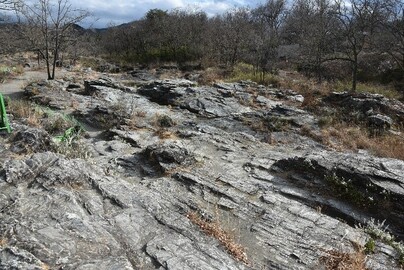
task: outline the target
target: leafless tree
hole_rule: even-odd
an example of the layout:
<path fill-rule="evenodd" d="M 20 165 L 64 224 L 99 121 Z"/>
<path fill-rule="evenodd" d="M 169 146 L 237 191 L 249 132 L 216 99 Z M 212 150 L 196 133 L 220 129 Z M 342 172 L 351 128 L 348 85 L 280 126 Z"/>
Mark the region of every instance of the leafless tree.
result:
<path fill-rule="evenodd" d="M 404 72 L 404 3 L 400 0 L 391 0 L 386 2 L 387 19 L 382 21 L 383 25 L 383 29 L 389 34 L 383 36 L 382 42 L 379 43 L 383 49 L 383 51 L 390 55 L 390 56 L 399 68 Z"/>
<path fill-rule="evenodd" d="M 18 6 L 22 3 L 21 2 L 20 0 L 0 0 L 0 10 L 13 10 Z"/>
<path fill-rule="evenodd" d="M 216 17 L 213 24 L 211 24 L 213 34 L 211 38 L 216 49 L 217 54 L 219 57 L 219 61 L 229 66 L 232 66 L 244 58 L 245 54 L 247 53 L 252 41 L 252 34 L 254 30 L 251 23 L 251 13 L 249 9 L 243 8 L 237 8 L 227 12 L 224 14 Z"/>
<path fill-rule="evenodd" d="M 55 68 L 61 52 L 69 42 L 75 39 L 74 34 L 74 26 L 89 16 L 89 12 L 82 10 L 73 8 L 68 0 L 39 0 L 33 4 L 23 4 L 16 10 L 19 17 L 20 25 L 20 34 L 29 41 L 32 50 L 36 51 L 42 56 L 46 63 L 48 79 L 55 79 Z"/>
<path fill-rule="evenodd" d="M 375 32 L 380 23 L 383 18 L 383 5 L 384 1 L 380 0 L 351 0 L 348 2 L 341 0 L 336 0 L 335 4 L 336 6 L 335 15 L 339 22 L 339 30 L 336 34 L 335 39 L 340 41 L 338 52 L 331 54 L 327 60 L 340 60 L 347 61 L 351 64 L 352 78 L 352 91 L 356 91 L 358 71 L 359 55 L 364 52 L 371 51 Z"/>
<path fill-rule="evenodd" d="M 299 44 L 301 49 L 300 62 L 301 69 L 307 74 L 315 74 L 320 82 L 324 77 L 322 65 L 327 54 L 335 50 L 335 40 L 332 34 L 337 31 L 337 22 L 334 16 L 334 7 L 330 0 L 297 0 L 291 10 L 286 23 L 284 38 L 290 43 Z"/>
<path fill-rule="evenodd" d="M 263 78 L 267 72 L 274 69 L 278 54 L 278 49 L 281 43 L 281 30 L 287 15 L 286 0 L 267 0 L 265 3 L 257 7 L 253 12 L 253 17 L 256 27 L 255 47 L 252 52 L 256 55 L 256 64 L 261 70 Z"/>

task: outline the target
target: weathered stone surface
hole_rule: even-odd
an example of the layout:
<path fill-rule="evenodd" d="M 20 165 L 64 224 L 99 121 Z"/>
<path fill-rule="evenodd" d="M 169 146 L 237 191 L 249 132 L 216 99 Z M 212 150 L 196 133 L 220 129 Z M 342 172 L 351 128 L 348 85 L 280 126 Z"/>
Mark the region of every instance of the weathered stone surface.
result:
<path fill-rule="evenodd" d="M 103 89 L 108 88 L 118 89 L 124 91 L 131 92 L 130 88 L 124 86 L 110 78 L 106 77 L 103 77 L 96 80 L 92 80 L 90 81 L 88 80 L 84 81 L 85 91 L 84 93 L 87 95 L 97 95 L 97 93 Z"/>
<path fill-rule="evenodd" d="M 135 81 L 136 82 L 149 82 L 157 79 L 155 76 L 145 70 L 141 69 L 136 69 L 132 71 L 127 74 L 130 74 Z"/>
<path fill-rule="evenodd" d="M 310 113 L 283 103 L 298 94 L 244 82 L 199 87 L 186 80 L 165 80 L 148 82 L 134 75 L 133 80 L 140 85 L 137 91 L 123 87 L 116 81 L 108 78 L 86 82 L 89 93 L 60 89 L 61 93 L 49 91 L 43 97 L 62 102 L 63 106 L 89 125 L 89 136 L 80 141 L 94 153 L 88 160 L 72 159 L 33 147 L 31 156 L 1 157 L 0 180 L 0 268 L 9 269 L 286 269 L 323 269 L 318 259 L 329 250 L 353 252 L 355 248 L 352 243 L 365 244 L 370 236 L 355 225 L 371 218 L 384 219 L 396 236 L 402 236 L 404 162 L 391 159 L 379 159 L 371 156 L 325 151 L 323 146 L 297 133 L 304 126 L 316 127 L 317 119 Z M 219 240 L 206 234 L 188 219 L 189 213 L 195 213 L 233 235 L 236 242 L 245 248 L 249 263 L 245 265 L 229 254 Z M 377 240 L 375 253 L 368 255 L 368 269 L 397 269 L 397 251 Z M 174 121 L 163 128 L 170 136 L 161 136 L 160 118 L 166 115 Z M 9 153 L 12 146 L 11 139 L 0 137 L 2 153 Z M 274 142 L 263 140 L 268 135 Z M 102 126 L 102 118 L 108 125 Z"/>
<path fill-rule="evenodd" d="M 185 167 L 191 165 L 196 161 L 192 154 L 184 147 L 177 144 L 171 143 L 163 144 L 151 145 L 146 148 L 143 153 L 144 157 L 150 161 L 153 164 L 157 165 L 160 171 L 164 173 L 171 171 L 178 167 Z"/>
<path fill-rule="evenodd" d="M 29 252 L 25 250 L 21 250 L 15 247 L 7 247 L 3 248 L 0 248 L 0 268 L 6 270 L 20 269 L 35 270 L 43 270 L 45 266 L 43 262 L 42 262 Z"/>
<path fill-rule="evenodd" d="M 1 217 L 0 232 L 8 248 L 2 248 L 3 265 L 11 265 L 14 260 L 12 256 L 4 253 L 9 249 L 19 249 L 27 259 L 22 259 L 30 270 L 43 263 L 52 268 L 57 266 L 67 269 L 94 269 L 99 266 L 103 269 L 152 269 L 161 266 L 167 269 L 176 269 L 194 265 L 217 266 L 208 269 L 222 269 L 227 266 L 233 269 L 244 268 L 239 264 L 234 262 L 229 255 L 211 244 L 212 240 L 200 234 L 186 218 L 175 211 L 169 214 L 171 198 L 166 198 L 159 196 L 159 200 L 149 201 L 149 197 L 157 197 L 140 186 L 137 191 L 127 182 L 107 176 L 97 168 L 81 160 L 67 160 L 52 153 L 34 154 L 30 159 L 10 161 L 4 169 L 5 178 L 0 183 L 0 188 L 10 197 L 1 197 Z M 183 236 L 180 230 L 175 229 L 176 226 L 184 227 L 191 235 Z M 193 234 L 199 241 L 192 241 L 188 238 Z M 23 189 L 24 193 L 12 192 L 16 189 Z M 153 205 L 157 206 L 162 210 L 154 209 Z M 164 224 L 176 222 L 169 226 Z M 148 248 L 143 249 L 146 243 Z M 17 199 L 20 203 L 16 204 Z"/>
<path fill-rule="evenodd" d="M 384 96 L 376 94 L 362 93 L 353 93 L 343 92 L 341 93 L 333 93 L 329 96 L 324 99 L 326 103 L 345 108 L 351 112 L 358 111 L 362 113 L 362 115 L 368 115 L 369 112 L 380 113 L 390 116 L 394 119 L 396 123 L 400 124 L 404 124 L 404 104 L 397 100 L 385 98 Z"/>
<path fill-rule="evenodd" d="M 64 110 L 70 106 L 66 104 L 68 99 L 71 104 L 71 98 L 70 94 L 65 91 L 65 90 L 68 85 L 65 81 L 61 80 L 43 80 L 43 81 L 32 83 L 27 86 L 24 91 L 24 94 L 31 100 L 42 105 L 48 106 L 48 107 L 59 110 Z"/>
<path fill-rule="evenodd" d="M 340 205 L 327 203 L 326 204 L 345 215 L 350 215 L 352 219 L 362 223 L 363 216 L 374 217 L 380 220 L 387 220 L 396 235 L 404 238 L 404 226 L 398 221 L 403 219 L 404 208 L 401 202 L 404 198 L 404 162 L 399 160 L 375 158 L 367 155 L 341 154 L 325 151 L 320 151 L 317 153 L 304 156 L 280 160 L 274 164 L 274 168 L 277 172 L 279 169 L 289 173 L 289 179 L 300 179 L 299 185 L 306 186 L 310 185 L 310 189 L 324 190 L 325 195 L 332 196 L 335 192 L 336 197 L 340 197 L 357 210 L 349 212 L 344 210 L 347 206 L 343 204 Z M 359 211 L 363 214 L 358 216 Z"/>
<path fill-rule="evenodd" d="M 373 114 L 375 115 L 370 115 L 368 118 L 369 126 L 374 129 L 385 131 L 388 131 L 391 127 L 393 123 L 393 120 L 388 116 L 380 114 Z"/>
<path fill-rule="evenodd" d="M 13 136 L 12 141 L 12 145 L 10 149 L 13 152 L 17 154 L 23 154 L 35 152 L 45 152 L 54 149 L 50 135 L 45 131 L 41 129 L 33 128 L 23 130 L 19 131 Z"/>
<path fill-rule="evenodd" d="M 152 101 L 162 105 L 166 105 L 173 104 L 175 99 L 180 97 L 188 92 L 187 87 L 195 86 L 195 82 L 183 79 L 181 80 L 157 80 L 150 83 L 138 89 L 139 93 L 147 97 Z"/>

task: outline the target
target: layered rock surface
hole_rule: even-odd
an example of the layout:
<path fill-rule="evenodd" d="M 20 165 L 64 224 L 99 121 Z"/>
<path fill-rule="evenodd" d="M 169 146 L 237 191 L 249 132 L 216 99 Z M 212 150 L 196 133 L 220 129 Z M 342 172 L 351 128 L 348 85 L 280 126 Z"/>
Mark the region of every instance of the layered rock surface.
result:
<path fill-rule="evenodd" d="M 293 100 L 297 106 L 302 100 L 294 93 L 286 93 L 247 83 L 225 84 L 199 87 L 187 80 L 145 81 L 148 76 L 143 73 L 136 83 L 138 88 L 127 88 L 109 79 L 90 81 L 73 88 L 61 82 L 56 93 L 47 88 L 29 92 L 32 99 L 45 104 L 59 104 L 58 108 L 73 114 L 87 125 L 91 125 L 82 146 L 92 153 L 90 159 L 73 159 L 51 152 L 47 144 L 33 144 L 31 140 L 15 139 L 21 148 L 29 151 L 13 152 L 13 141 L 3 138 L 0 181 L 0 269 L 297 269 L 323 269 L 319 259 L 330 250 L 353 252 L 357 243 L 363 247 L 370 237 L 355 225 L 371 218 L 386 219 L 396 236 L 402 236 L 404 181 L 404 162 L 391 159 L 382 159 L 363 154 L 333 152 L 295 131 L 302 126 L 316 127 L 315 117 L 289 103 Z M 206 234 L 188 219 L 188 213 L 196 213 L 208 221 L 215 221 L 222 229 L 231 233 L 239 244 L 244 247 L 249 261 L 246 265 L 230 255 L 218 240 Z M 398 269 L 398 254 L 392 247 L 377 241 L 375 253 L 368 255 L 368 269 Z M 354 195 L 339 190 L 342 181 L 346 181 Z M 252 123 L 262 123 L 271 133 L 253 127 Z M 162 125 L 162 116 L 169 116 L 174 124 Z M 39 134 L 20 126 L 21 134 Z"/>

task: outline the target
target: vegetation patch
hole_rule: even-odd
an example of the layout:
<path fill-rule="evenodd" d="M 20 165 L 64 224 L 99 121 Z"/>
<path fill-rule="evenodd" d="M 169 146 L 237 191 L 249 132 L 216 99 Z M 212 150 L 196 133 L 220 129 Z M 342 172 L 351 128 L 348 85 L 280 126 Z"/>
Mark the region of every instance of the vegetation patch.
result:
<path fill-rule="evenodd" d="M 339 151 L 348 150 L 354 150 L 365 149 L 376 156 L 383 157 L 394 158 L 404 160 L 404 141 L 401 135 L 392 133 L 388 133 L 378 136 L 372 136 L 368 130 L 356 125 L 349 125 L 345 123 L 341 123 L 337 124 L 324 127 L 321 131 L 321 136 L 313 136 L 311 137 L 330 147 Z"/>
<path fill-rule="evenodd" d="M 381 221 L 376 221 L 372 217 L 363 228 L 360 224 L 359 227 L 361 228 L 372 237 L 367 243 L 365 247 L 368 249 L 369 248 L 374 250 L 375 246 L 375 240 L 379 240 L 386 244 L 387 244 L 394 248 L 397 254 L 398 263 L 404 268 L 404 243 L 396 241 L 394 236 L 388 231 L 388 227 L 385 223 L 385 221 L 379 222 Z"/>
<path fill-rule="evenodd" d="M 231 82 L 244 81 L 252 81 L 261 84 L 266 85 L 270 85 L 274 87 L 278 87 L 280 85 L 280 81 L 278 77 L 276 75 L 269 73 L 268 74 L 261 72 L 256 68 L 252 65 L 244 63 L 239 63 L 234 66 L 230 76 L 226 79 Z"/>
<path fill-rule="evenodd" d="M 24 121 L 29 125 L 35 127 L 39 127 L 41 124 L 41 120 L 43 117 L 43 113 L 38 107 L 33 105 L 31 102 L 23 100 L 8 100 L 7 105 L 7 111 L 12 114 L 15 118 L 20 119 Z"/>
<path fill-rule="evenodd" d="M 167 139 L 174 138 L 176 137 L 174 133 L 173 132 L 169 130 L 169 128 L 175 126 L 177 123 L 169 116 L 164 114 L 162 115 L 157 113 L 154 117 L 153 124 L 156 128 L 155 133 L 160 139 Z"/>
<path fill-rule="evenodd" d="M 54 140 L 56 144 L 56 152 L 65 156 L 68 158 L 75 158 L 88 159 L 91 155 L 90 151 L 86 146 L 82 144 L 81 140 L 82 134 L 85 131 L 79 126 L 75 126 L 66 130 L 63 135 L 57 136 Z"/>
<path fill-rule="evenodd" d="M 333 190 L 333 194 L 335 194 L 339 197 L 344 198 L 348 200 L 356 205 L 367 208 L 376 204 L 376 203 L 373 199 L 369 197 L 364 195 L 363 193 L 359 191 L 357 187 L 353 184 L 351 179 L 346 179 L 342 177 L 337 176 L 335 172 L 324 176 L 325 180 L 330 184 Z"/>
<path fill-rule="evenodd" d="M 354 243 L 355 252 L 348 253 L 336 250 L 331 250 L 325 251 L 325 255 L 320 258 L 320 263 L 324 265 L 326 270 L 369 270 L 366 266 L 366 256 L 364 248 L 359 246 L 358 244 Z"/>
<path fill-rule="evenodd" d="M 357 93 L 363 93 L 380 94 L 388 98 L 395 99 L 399 99 L 403 98 L 402 93 L 398 92 L 393 86 L 374 83 L 368 82 L 369 83 L 358 82 L 356 90 Z M 350 87 L 350 82 L 346 81 L 335 81 L 337 82 L 333 83 L 331 88 L 333 91 L 340 92 L 349 91 Z"/>
<path fill-rule="evenodd" d="M 375 252 L 376 244 L 375 240 L 372 238 L 370 238 L 366 243 L 364 247 L 365 247 L 365 252 L 366 254 L 370 254 Z"/>
<path fill-rule="evenodd" d="M 250 264 L 244 247 L 241 245 L 235 242 L 234 237 L 232 237 L 230 233 L 222 229 L 218 221 L 212 221 L 212 222 L 202 218 L 199 214 L 195 212 L 187 213 L 187 218 L 193 223 L 199 227 L 204 233 L 217 239 L 236 260 L 244 263 L 248 266 Z"/>
<path fill-rule="evenodd" d="M 23 74 L 24 72 L 24 68 L 21 66 L 15 66 L 9 67 L 11 66 L 0 65 L 0 83 L 4 82 L 4 81 L 13 76 Z"/>

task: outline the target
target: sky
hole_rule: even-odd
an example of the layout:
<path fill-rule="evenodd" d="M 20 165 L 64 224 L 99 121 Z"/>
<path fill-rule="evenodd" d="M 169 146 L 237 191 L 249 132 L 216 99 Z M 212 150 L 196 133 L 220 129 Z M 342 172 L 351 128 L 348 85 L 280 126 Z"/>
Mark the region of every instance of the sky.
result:
<path fill-rule="evenodd" d="M 205 11 L 210 17 L 216 14 L 220 14 L 235 7 L 253 7 L 264 1 L 258 0 L 193 0 L 189 1 L 181 0 L 152 0 L 150 1 L 142 0 L 69 0 L 74 7 L 87 10 L 92 14 L 91 18 L 82 23 L 83 27 L 103 28 L 112 25 L 117 25 L 142 18 L 146 14 L 148 10 L 156 8 L 168 11 L 177 8 L 188 8 Z"/>

